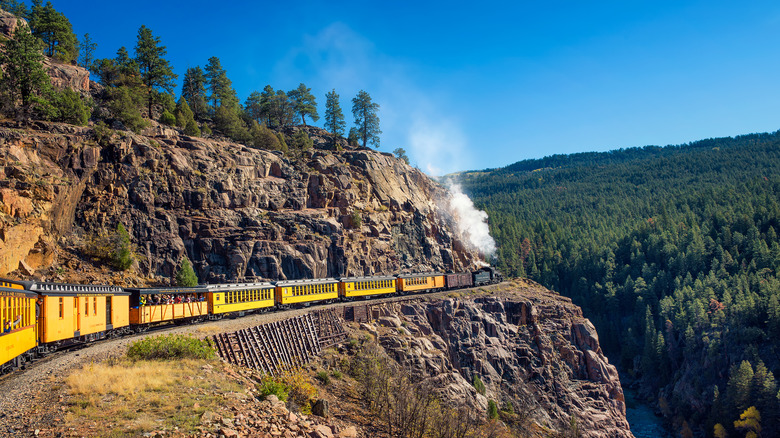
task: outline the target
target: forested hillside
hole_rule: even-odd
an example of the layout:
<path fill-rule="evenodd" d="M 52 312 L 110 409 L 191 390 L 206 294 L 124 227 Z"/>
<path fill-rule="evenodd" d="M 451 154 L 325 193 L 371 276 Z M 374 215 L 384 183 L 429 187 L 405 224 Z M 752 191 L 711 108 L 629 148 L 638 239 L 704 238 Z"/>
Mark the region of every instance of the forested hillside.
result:
<path fill-rule="evenodd" d="M 780 132 L 705 140 L 681 146 L 633 148 L 604 153 L 587 153 L 524 161 L 499 170 L 460 174 L 465 190 L 489 213 L 491 232 L 499 244 L 497 264 L 509 274 L 527 276 L 574 299 L 596 325 L 607 353 L 626 373 L 640 379 L 643 390 L 684 436 L 691 430 L 702 429 L 710 436 L 744 436 L 758 424 L 764 437 L 780 436 L 777 383 L 774 376 L 780 371 L 780 241 Z"/>

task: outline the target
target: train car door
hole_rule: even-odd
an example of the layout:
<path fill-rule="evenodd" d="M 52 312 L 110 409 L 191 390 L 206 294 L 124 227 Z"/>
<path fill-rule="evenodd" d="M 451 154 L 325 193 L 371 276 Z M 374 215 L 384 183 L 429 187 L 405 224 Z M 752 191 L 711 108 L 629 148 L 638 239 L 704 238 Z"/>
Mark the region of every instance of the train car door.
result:
<path fill-rule="evenodd" d="M 106 300 L 106 327 L 107 329 L 111 329 L 113 328 L 112 323 L 112 297 L 107 295 Z"/>
<path fill-rule="evenodd" d="M 74 331 L 74 336 L 80 336 L 80 317 L 78 301 L 78 297 L 74 295 L 73 300 L 73 309 Z"/>

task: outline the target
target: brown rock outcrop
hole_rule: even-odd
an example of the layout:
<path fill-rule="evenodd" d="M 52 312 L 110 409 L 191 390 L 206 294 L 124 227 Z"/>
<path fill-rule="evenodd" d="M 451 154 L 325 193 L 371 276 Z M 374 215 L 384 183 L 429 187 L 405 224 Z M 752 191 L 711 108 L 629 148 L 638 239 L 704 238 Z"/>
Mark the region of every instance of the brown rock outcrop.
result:
<path fill-rule="evenodd" d="M 473 409 L 484 412 L 489 398 L 502 406 L 509 401 L 517 411 L 536 422 L 563 433 L 570 431 L 573 418 L 583 437 L 632 437 L 625 415 L 625 401 L 616 369 L 601 352 L 596 331 L 588 320 L 582 317 L 581 310 L 569 300 L 539 286 L 518 283 L 505 292 L 485 297 L 386 305 L 380 309 L 380 325 L 363 325 L 378 334 L 379 344 L 406 369 L 410 369 L 420 380 L 431 379 L 444 398 L 470 404 Z M 477 394 L 471 383 L 477 375 L 486 387 L 485 397 Z M 400 319 L 400 326 L 386 322 Z"/>
<path fill-rule="evenodd" d="M 114 229 L 120 221 L 129 230 L 137 247 L 140 275 L 171 277 L 183 256 L 190 257 L 201 281 L 220 282 L 259 279 L 293 279 L 424 270 L 467 269 L 477 261 L 477 253 L 467 249 L 452 230 L 449 215 L 436 202 L 449 194 L 443 187 L 391 155 L 364 149 L 331 150 L 322 142 L 293 160 L 277 152 L 260 150 L 233 143 L 178 135 L 175 130 L 152 127 L 143 136 L 119 131 L 103 146 L 97 144 L 92 129 L 51 123 L 36 123 L 27 133 L 0 127 L 0 158 L 5 164 L 6 181 L 1 187 L 4 201 L 0 211 L 25 217 L 24 221 L 43 227 L 52 242 L 63 238 L 78 253 L 83 237 Z M 315 139 L 325 137 L 320 129 L 307 127 Z"/>
<path fill-rule="evenodd" d="M 51 79 L 52 85 L 59 89 L 70 88 L 87 96 L 90 91 L 90 75 L 89 71 L 81 67 L 74 65 L 65 64 L 50 58 L 44 56 L 44 67 Z M 13 37 L 13 35 L 20 23 L 27 25 L 26 20 L 20 19 L 8 12 L 0 9 L 0 35 L 9 39 Z"/>
<path fill-rule="evenodd" d="M 10 39 L 13 35 L 20 22 L 25 23 L 25 25 L 27 20 L 19 19 L 14 15 L 4 10 L 0 9 L 0 36 Z"/>
<path fill-rule="evenodd" d="M 90 72 L 84 68 L 74 65 L 64 64 L 47 57 L 44 60 L 44 66 L 51 80 L 52 85 L 58 89 L 62 89 L 69 88 L 84 95 L 90 94 Z"/>

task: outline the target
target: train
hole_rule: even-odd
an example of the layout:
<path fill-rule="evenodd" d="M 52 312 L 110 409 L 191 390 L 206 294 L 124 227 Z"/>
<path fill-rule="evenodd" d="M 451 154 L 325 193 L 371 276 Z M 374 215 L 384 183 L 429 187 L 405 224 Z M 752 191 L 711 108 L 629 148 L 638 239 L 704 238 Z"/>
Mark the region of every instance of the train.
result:
<path fill-rule="evenodd" d="M 35 358 L 66 347 L 80 345 L 110 337 L 142 332 L 156 325 L 175 323 L 192 323 L 273 310 L 282 310 L 315 304 L 375 298 L 398 294 L 420 293 L 465 288 L 503 282 L 503 274 L 491 267 L 484 267 L 472 272 L 398 274 L 390 276 L 375 276 L 288 280 L 269 282 L 200 285 L 192 287 L 125 288 L 108 285 L 84 285 L 0 279 L 0 374 L 16 369 Z"/>

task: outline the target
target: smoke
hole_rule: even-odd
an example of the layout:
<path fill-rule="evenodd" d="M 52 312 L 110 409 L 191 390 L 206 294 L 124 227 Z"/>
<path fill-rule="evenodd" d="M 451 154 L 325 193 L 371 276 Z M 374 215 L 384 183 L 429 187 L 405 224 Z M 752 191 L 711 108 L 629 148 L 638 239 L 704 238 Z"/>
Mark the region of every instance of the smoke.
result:
<path fill-rule="evenodd" d="M 487 221 L 488 217 L 486 212 L 476 209 L 472 201 L 462 190 L 459 184 L 447 179 L 446 184 L 450 192 L 450 195 L 446 206 L 456 225 L 457 231 L 471 246 L 479 250 L 488 259 L 492 258 L 496 252 L 496 245 L 495 241 L 489 233 L 489 229 Z"/>

